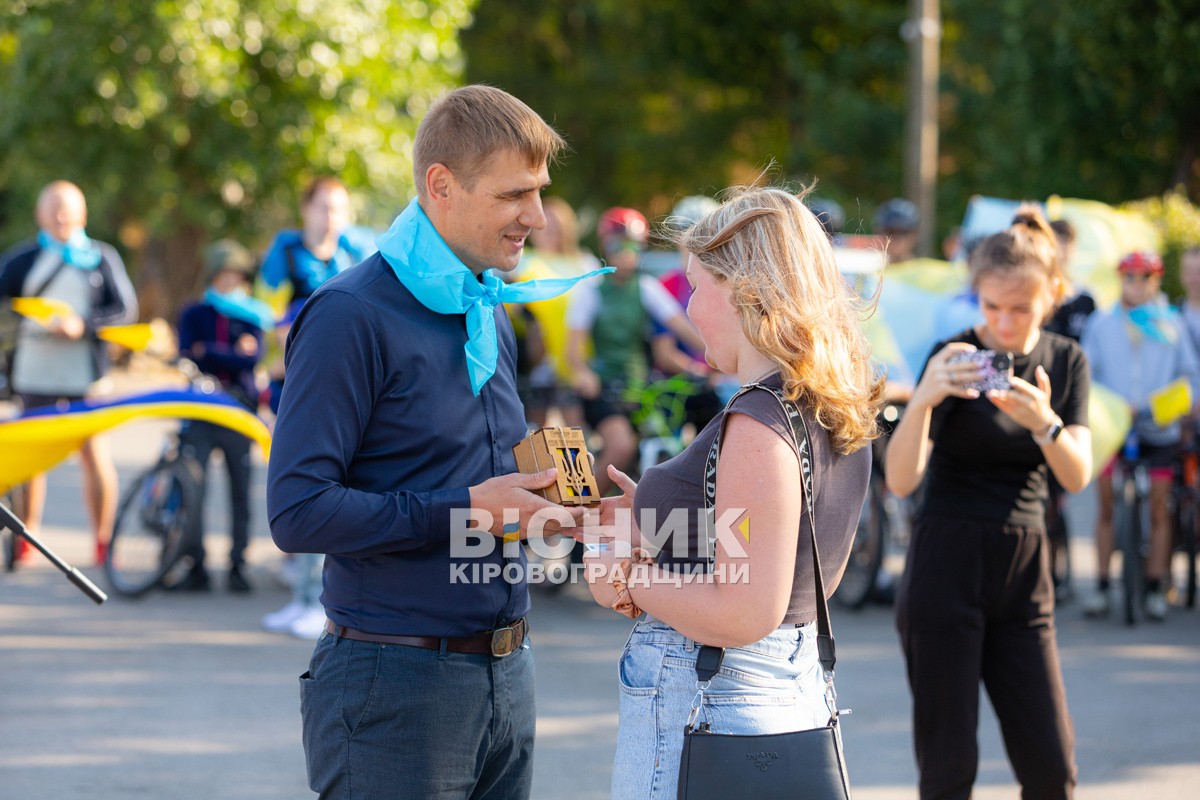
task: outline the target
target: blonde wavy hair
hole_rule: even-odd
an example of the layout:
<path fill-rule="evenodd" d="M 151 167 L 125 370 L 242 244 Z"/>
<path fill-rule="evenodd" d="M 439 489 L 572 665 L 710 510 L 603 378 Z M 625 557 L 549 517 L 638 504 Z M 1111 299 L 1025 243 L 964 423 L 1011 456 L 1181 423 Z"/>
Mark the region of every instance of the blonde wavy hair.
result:
<path fill-rule="evenodd" d="M 868 310 L 836 268 L 830 243 L 821 225 L 799 196 L 776 187 L 730 189 L 720 206 L 674 238 L 719 281 L 732 285 L 732 299 L 748 342 L 780 367 L 786 396 L 810 406 L 818 423 L 829 432 L 835 450 L 843 454 L 856 451 L 878 435 L 876 415 L 882 399 L 884 380 L 873 364 L 861 323 Z"/>

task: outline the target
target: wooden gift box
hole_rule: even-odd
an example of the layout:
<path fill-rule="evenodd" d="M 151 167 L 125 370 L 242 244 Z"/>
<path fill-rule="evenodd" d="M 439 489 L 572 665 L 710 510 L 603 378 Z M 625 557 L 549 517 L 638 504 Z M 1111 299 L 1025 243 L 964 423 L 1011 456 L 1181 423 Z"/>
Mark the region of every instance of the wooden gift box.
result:
<path fill-rule="evenodd" d="M 513 448 L 519 472 L 529 474 L 553 467 L 558 469 L 556 483 L 540 491 L 546 499 L 564 506 L 594 506 L 600 503 L 600 497 L 592 466 L 593 458 L 587 450 L 585 437 L 581 427 L 555 427 L 542 429 L 531 433 Z"/>

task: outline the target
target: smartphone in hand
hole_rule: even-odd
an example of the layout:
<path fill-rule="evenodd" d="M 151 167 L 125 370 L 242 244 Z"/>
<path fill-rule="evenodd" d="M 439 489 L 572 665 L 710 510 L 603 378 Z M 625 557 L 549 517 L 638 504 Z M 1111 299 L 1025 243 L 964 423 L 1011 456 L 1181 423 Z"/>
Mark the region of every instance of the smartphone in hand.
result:
<path fill-rule="evenodd" d="M 991 350 L 974 350 L 955 353 L 947 359 L 947 365 L 967 362 L 975 364 L 978 371 L 976 379 L 964 385 L 968 388 L 972 388 L 982 393 L 991 390 L 1006 390 L 1011 388 L 1011 376 L 1013 364 L 1013 354 L 1009 352 L 999 352 Z"/>

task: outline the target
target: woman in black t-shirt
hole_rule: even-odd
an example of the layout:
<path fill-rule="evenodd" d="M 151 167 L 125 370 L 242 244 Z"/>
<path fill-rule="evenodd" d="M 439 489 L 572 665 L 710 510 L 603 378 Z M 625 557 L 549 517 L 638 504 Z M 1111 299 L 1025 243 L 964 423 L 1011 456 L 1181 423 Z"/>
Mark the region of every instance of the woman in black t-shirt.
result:
<path fill-rule="evenodd" d="M 1087 426 L 1088 366 L 1076 342 L 1040 329 L 1066 288 L 1053 235 L 1036 207 L 1021 207 L 1011 227 L 986 239 L 972 254 L 973 278 L 985 322 L 935 346 L 901 421 L 890 439 L 886 463 L 887 484 L 897 495 L 908 495 L 925 483 L 897 603 L 897 619 L 914 705 L 913 726 L 922 798 L 969 798 L 977 769 L 978 686 L 983 682 L 1000 723 L 1007 752 L 1025 797 L 1068 798 L 1075 786 L 1073 735 L 1056 647 L 1053 592 L 1044 519 L 1048 469 L 1069 492 L 1083 489 L 1091 474 L 1090 433 Z M 1013 354 L 1009 390 L 972 388 L 989 370 L 958 358 L 981 349 Z"/>

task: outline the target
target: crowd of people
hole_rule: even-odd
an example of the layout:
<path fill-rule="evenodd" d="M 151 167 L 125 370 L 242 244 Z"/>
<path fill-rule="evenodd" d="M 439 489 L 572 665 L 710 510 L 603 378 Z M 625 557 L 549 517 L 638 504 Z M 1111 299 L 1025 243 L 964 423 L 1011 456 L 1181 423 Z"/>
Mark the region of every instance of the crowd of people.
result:
<path fill-rule="evenodd" d="M 272 538 L 286 556 L 293 597 L 262 626 L 317 642 L 300 690 L 309 785 L 323 797 L 350 797 L 350 782 L 410 796 L 528 797 L 535 723 L 524 538 L 539 531 L 577 536 L 587 547 L 586 578 L 596 602 L 637 621 L 623 653 L 613 797 L 675 797 L 683 732 L 697 687 L 694 666 L 700 645 L 725 650 L 707 693 L 725 733 L 773 733 L 822 725 L 831 715 L 817 649 L 815 571 L 835 590 L 859 521 L 884 397 L 907 403 L 880 464 L 895 495 L 921 494 L 895 613 L 913 701 L 914 738 L 922 798 L 969 797 L 976 773 L 979 684 L 989 693 L 1016 777 L 1029 797 L 1072 797 L 1076 780 L 1074 734 L 1056 648 L 1055 610 L 1070 588 L 1057 566 L 1067 541 L 1062 499 L 1099 475 L 1098 580 L 1084 611 L 1098 617 L 1109 611 L 1113 546 L 1111 468 L 1093 464 L 1087 407 L 1093 383 L 1120 395 L 1134 411 L 1133 440 L 1150 469 L 1151 530 L 1143 606 L 1152 621 L 1167 616 L 1171 547 L 1168 497 L 1176 449 L 1193 434 L 1187 421 L 1155 419 L 1150 406 L 1157 391 L 1180 379 L 1200 398 L 1200 245 L 1183 254 L 1184 299 L 1176 310 L 1162 296 L 1163 260 L 1153 252 L 1128 253 L 1119 261 L 1120 300 L 1106 311 L 1068 276 L 1074 229 L 1024 205 L 1004 231 L 948 247 L 968 260 L 968 283 L 954 300 L 957 326 L 932 345 L 921 372 L 901 385 L 874 362 L 860 320 L 871 299 L 857 296 L 837 268 L 842 209 L 802 192 L 759 186 L 682 199 L 658 228 L 677 247 L 675 268 L 653 275 L 642 265 L 656 230 L 640 210 L 614 206 L 596 221 L 597 256 L 582 248 L 577 214 L 562 199 L 542 197 L 563 138 L 520 100 L 494 87 L 464 86 L 438 100 L 420 123 L 412 152 L 417 196 L 373 246 L 354 240 L 348 187 L 334 176 L 318 177 L 299 197 L 300 229 L 279 232 L 261 261 L 241 243 L 223 238 L 204 249 L 203 289 L 178 317 L 178 349 L 242 405 L 275 420 L 266 500 Z M 52 298 L 71 310 L 21 325 L 10 380 L 24 409 L 81 401 L 108 367 L 98 327 L 135 320 L 138 302 L 115 248 L 87 237 L 85 196 L 75 184 L 51 182 L 36 201 L 37 237 L 0 260 L 0 297 Z M 551 504 L 539 491 L 556 481 L 555 470 L 519 474 L 512 449 L 531 429 L 551 422 L 588 428 L 603 502 L 593 511 Z M 251 441 L 211 422 L 185 422 L 180 439 L 205 467 L 218 449 L 228 470 L 231 543 L 224 586 L 234 593 L 252 592 L 245 556 L 250 534 Z M 640 463 L 631 394 L 663 374 L 692 380 L 683 452 L 662 464 Z M 100 562 L 114 520 L 117 476 L 102 436 L 83 450 L 85 497 Z M 892 265 L 912 259 L 919 219 L 915 205 L 898 199 L 881 204 L 874 223 Z M 213 583 L 202 541 L 177 589 L 209 592 Z M 980 383 L 988 366 L 965 356 L 987 350 L 1010 356 L 995 383 Z M 28 524 L 36 531 L 44 506 L 44 477 L 30 482 Z M 463 561 L 495 569 L 496 580 L 454 580 Z M 643 527 L 681 508 L 691 512 L 684 527 Z M 746 533 L 723 538 L 712 521 L 732 518 Z M 471 533 L 489 546 L 462 550 Z"/>

